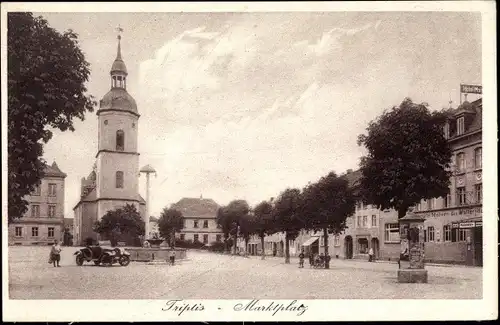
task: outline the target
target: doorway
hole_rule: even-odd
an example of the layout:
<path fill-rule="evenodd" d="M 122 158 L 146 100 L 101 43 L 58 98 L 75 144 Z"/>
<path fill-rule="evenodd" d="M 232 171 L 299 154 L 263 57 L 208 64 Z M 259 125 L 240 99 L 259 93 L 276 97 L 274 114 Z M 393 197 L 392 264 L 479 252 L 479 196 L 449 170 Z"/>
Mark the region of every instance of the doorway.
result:
<path fill-rule="evenodd" d="M 483 242 L 482 227 L 475 227 L 474 229 L 473 227 L 474 251 L 474 265 L 477 266 L 483 266 Z"/>
<path fill-rule="evenodd" d="M 352 259 L 353 257 L 353 240 L 351 236 L 346 236 L 344 241 L 345 253 L 345 258 L 348 259 Z"/>
<path fill-rule="evenodd" d="M 379 255 L 379 242 L 378 238 L 372 238 L 371 243 L 371 247 L 373 250 L 374 255 L 373 255 L 375 259 L 378 259 Z"/>

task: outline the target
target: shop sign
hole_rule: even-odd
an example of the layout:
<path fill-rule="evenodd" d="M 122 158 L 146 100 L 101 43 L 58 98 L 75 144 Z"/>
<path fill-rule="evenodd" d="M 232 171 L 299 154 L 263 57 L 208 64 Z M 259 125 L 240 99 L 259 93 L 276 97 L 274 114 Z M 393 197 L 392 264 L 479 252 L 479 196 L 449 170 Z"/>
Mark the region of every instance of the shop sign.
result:
<path fill-rule="evenodd" d="M 482 94 L 482 86 L 480 85 L 472 85 L 462 84 L 461 83 L 460 88 L 461 93 L 469 93 L 478 94 Z"/>
<path fill-rule="evenodd" d="M 417 212 L 418 215 L 421 216 L 425 218 L 437 218 L 441 217 L 460 216 L 464 216 L 463 220 L 464 219 L 468 219 L 465 217 L 481 216 L 482 214 L 482 207 L 476 207 L 474 208 L 465 208 L 449 210 L 429 212 L 423 212 L 419 213 Z"/>
<path fill-rule="evenodd" d="M 478 227 L 482 227 L 482 221 L 477 221 L 479 222 L 475 222 L 475 226 Z"/>
<path fill-rule="evenodd" d="M 475 222 L 464 222 L 459 224 L 459 228 L 474 228 L 475 226 Z"/>
<path fill-rule="evenodd" d="M 459 228 L 459 224 L 457 223 L 452 223 L 452 228 Z"/>

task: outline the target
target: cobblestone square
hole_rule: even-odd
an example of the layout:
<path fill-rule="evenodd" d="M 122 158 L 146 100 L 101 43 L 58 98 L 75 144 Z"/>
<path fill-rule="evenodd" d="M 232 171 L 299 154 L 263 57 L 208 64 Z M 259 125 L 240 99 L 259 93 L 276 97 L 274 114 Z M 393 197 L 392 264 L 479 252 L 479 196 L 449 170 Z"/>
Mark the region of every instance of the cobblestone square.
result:
<path fill-rule="evenodd" d="M 371 263 L 359 260 L 332 260 L 330 270 L 310 269 L 307 263 L 304 269 L 298 269 L 298 261 L 292 258 L 291 264 L 284 264 L 284 258 L 266 257 L 265 261 L 256 256 L 247 257 L 223 255 L 200 251 L 188 251 L 188 259 L 173 266 L 159 264 L 155 265 L 133 262 L 129 266 L 97 267 L 87 262 L 81 267 L 77 266 L 72 255 L 78 248 L 74 247 L 64 247 L 61 259 L 61 268 L 55 268 L 47 263 L 49 247 L 9 247 L 9 291 L 10 299 L 253 299 L 257 297 L 261 299 L 440 299 L 482 299 L 482 268 L 455 266 L 427 266 L 429 280 L 428 284 L 398 284 L 397 279 L 397 264 L 381 262 Z"/>

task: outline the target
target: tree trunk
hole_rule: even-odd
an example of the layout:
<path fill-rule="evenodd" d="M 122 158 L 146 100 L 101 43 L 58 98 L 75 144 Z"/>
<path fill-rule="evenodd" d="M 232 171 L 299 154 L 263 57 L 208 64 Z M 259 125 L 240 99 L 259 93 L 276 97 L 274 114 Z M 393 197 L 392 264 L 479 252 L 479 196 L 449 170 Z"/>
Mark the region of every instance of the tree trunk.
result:
<path fill-rule="evenodd" d="M 262 254 L 261 259 L 264 260 L 265 258 L 265 253 L 264 240 L 264 236 L 266 235 L 262 234 L 261 235 L 260 237 L 261 241 L 261 251 L 262 249 L 261 256 Z"/>
<path fill-rule="evenodd" d="M 249 239 L 248 237 L 246 238 L 245 239 L 245 246 L 244 255 L 245 257 L 249 254 L 247 254 L 247 251 Z"/>
<path fill-rule="evenodd" d="M 175 228 L 172 232 L 171 248 L 175 249 Z"/>
<path fill-rule="evenodd" d="M 290 258 L 289 243 L 289 239 L 288 232 L 286 232 L 285 237 L 285 264 L 290 264 Z"/>
<path fill-rule="evenodd" d="M 324 247 L 325 263 L 325 269 L 329 269 L 329 260 L 330 262 L 328 248 L 329 248 L 328 239 L 328 229 L 325 227 L 324 229 L 323 227 L 324 245 L 325 249 Z"/>

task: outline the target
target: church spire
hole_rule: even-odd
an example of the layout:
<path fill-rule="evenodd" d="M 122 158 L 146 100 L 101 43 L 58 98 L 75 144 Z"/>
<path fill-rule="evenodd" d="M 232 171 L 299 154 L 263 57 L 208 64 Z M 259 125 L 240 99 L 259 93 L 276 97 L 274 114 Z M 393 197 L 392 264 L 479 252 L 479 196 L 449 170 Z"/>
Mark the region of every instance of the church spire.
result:
<path fill-rule="evenodd" d="M 123 30 L 120 26 L 117 29 L 118 34 L 117 37 L 118 41 L 117 50 L 117 55 L 112 65 L 110 73 L 111 75 L 111 88 L 121 88 L 126 89 L 126 77 L 128 74 L 126 66 L 122 58 L 121 49 L 121 33 Z"/>

